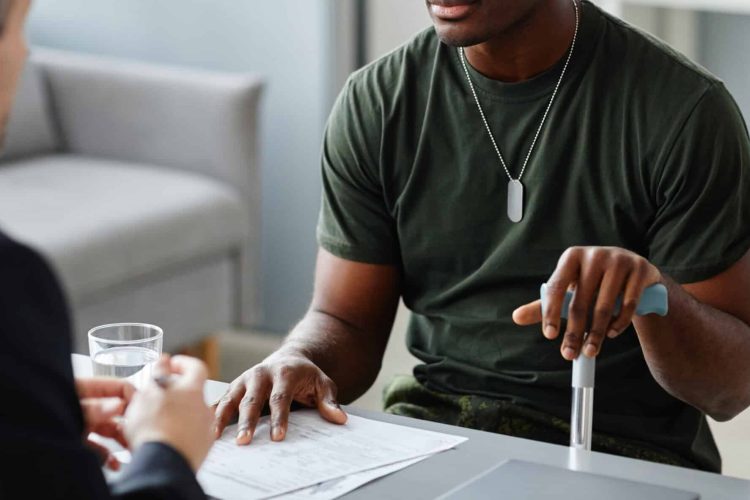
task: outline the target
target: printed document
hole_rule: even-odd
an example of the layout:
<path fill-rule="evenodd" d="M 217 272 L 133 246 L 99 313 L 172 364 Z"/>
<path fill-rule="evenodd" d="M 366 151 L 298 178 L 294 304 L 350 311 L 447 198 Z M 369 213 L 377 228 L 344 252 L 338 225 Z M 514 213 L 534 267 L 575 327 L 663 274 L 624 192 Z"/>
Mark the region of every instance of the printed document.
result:
<path fill-rule="evenodd" d="M 283 494 L 277 497 L 273 497 L 273 500 L 332 500 L 344 495 L 372 481 L 415 464 L 428 458 L 432 455 L 422 457 L 405 461 L 382 467 L 377 468 L 324 482 L 317 485 L 292 492 Z"/>
<path fill-rule="evenodd" d="M 463 442 L 466 438 L 381 422 L 350 415 L 346 425 L 338 425 L 327 422 L 314 410 L 304 410 L 291 413 L 286 439 L 281 442 L 270 442 L 268 416 L 261 420 L 251 444 L 247 446 L 235 445 L 236 426 L 230 426 L 214 445 L 198 475 L 199 481 L 207 494 L 224 500 L 268 498 L 291 492 L 320 500 L 334 496 L 324 494 L 326 482 L 366 472 L 374 474 L 360 476 L 356 487 L 393 471 L 409 465 L 405 462 L 447 450 Z M 340 488 L 334 490 L 335 482 L 327 486 L 330 492 L 338 491 L 337 496 L 351 490 Z M 322 494 L 310 496 L 310 492 L 297 491 L 310 487 Z M 374 477 L 375 469 L 393 466 L 379 471 Z M 357 478 L 348 477 L 350 486 Z"/>

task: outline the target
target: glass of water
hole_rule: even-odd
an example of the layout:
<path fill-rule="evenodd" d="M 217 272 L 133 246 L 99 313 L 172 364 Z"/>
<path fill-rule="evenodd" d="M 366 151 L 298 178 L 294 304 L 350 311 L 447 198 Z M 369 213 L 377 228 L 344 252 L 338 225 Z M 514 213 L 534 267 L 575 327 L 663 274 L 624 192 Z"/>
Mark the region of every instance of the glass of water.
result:
<path fill-rule="evenodd" d="M 118 323 L 95 327 L 88 332 L 89 346 L 94 376 L 107 376 L 127 379 L 137 388 L 142 388 L 150 381 L 154 364 L 159 358 L 162 352 L 163 330 L 157 326 L 138 323 Z"/>

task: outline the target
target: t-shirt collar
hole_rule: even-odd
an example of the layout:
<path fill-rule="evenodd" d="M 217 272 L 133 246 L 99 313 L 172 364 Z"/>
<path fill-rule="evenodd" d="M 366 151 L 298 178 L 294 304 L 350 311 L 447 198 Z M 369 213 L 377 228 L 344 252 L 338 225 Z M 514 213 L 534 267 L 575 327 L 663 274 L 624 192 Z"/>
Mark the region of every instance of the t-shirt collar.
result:
<path fill-rule="evenodd" d="M 469 64 L 467 64 L 473 83 L 478 91 L 488 97 L 506 101 L 521 101 L 532 100 L 551 94 L 558 80 L 567 56 L 567 52 L 554 66 L 542 73 L 528 80 L 510 83 L 492 79 L 482 74 Z M 587 68 L 599 39 L 605 19 L 599 8 L 585 0 L 582 4 L 582 13 L 577 44 L 565 80 L 570 81 Z M 458 52 L 454 47 L 448 47 L 453 54 L 452 61 L 465 82 L 465 78 Z"/>

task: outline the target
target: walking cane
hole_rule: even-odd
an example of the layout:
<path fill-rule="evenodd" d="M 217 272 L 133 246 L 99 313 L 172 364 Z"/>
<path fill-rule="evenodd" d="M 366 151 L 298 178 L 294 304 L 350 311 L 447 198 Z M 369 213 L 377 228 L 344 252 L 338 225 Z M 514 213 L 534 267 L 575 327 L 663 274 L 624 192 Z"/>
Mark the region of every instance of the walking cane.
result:
<path fill-rule="evenodd" d="M 573 362 L 572 371 L 572 394 L 570 447 L 576 449 L 591 450 L 596 358 L 589 358 L 581 353 Z M 636 315 L 656 314 L 660 316 L 666 316 L 668 311 L 668 295 L 666 287 L 660 283 L 649 287 L 643 292 L 636 310 Z M 570 302 L 575 292 L 568 291 L 563 301 L 561 316 L 567 319 Z M 542 284 L 541 291 L 542 311 L 546 311 L 547 301 L 546 284 Z M 618 298 L 612 315 L 618 316 L 621 306 L 621 298 Z"/>

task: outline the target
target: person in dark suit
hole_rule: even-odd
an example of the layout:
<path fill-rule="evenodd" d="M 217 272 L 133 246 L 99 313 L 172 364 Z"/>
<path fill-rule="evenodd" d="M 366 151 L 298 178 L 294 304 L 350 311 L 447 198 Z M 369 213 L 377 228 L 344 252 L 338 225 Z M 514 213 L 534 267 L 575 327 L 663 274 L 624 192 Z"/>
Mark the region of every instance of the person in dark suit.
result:
<path fill-rule="evenodd" d="M 189 499 L 206 498 L 194 476 L 213 442 L 211 430 L 212 414 L 203 401 L 202 388 L 206 379 L 206 368 L 200 361 L 182 356 L 165 356 L 157 362 L 154 372 L 169 381 L 166 385 L 153 382 L 138 392 L 126 381 L 105 378 L 74 380 L 71 363 L 71 327 L 64 295 L 51 269 L 40 254 L 0 233 L 0 416 L 0 499 L 30 498 L 91 499 L 115 498 L 132 499 Z M 23 36 L 23 26 L 30 0 L 10 0 L 10 8 L 0 35 L 0 138 L 12 103 L 12 98 L 27 50 Z M 105 449 L 86 440 L 90 432 L 115 439 L 133 451 L 133 458 L 118 481 L 108 487 L 101 469 L 102 464 L 117 469 L 120 463 Z"/>

